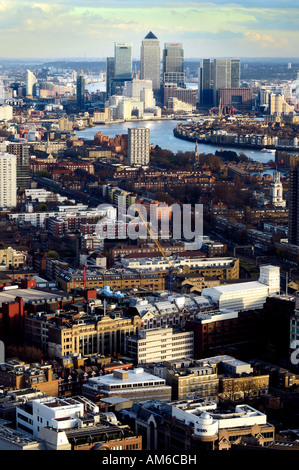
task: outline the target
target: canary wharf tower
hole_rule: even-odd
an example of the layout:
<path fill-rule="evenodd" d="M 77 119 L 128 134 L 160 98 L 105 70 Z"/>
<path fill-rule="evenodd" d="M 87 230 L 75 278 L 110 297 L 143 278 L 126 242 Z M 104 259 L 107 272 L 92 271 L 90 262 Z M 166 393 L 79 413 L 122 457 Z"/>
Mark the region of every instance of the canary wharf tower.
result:
<path fill-rule="evenodd" d="M 160 44 L 158 38 L 151 32 L 149 32 L 142 42 L 140 59 L 141 61 L 140 70 L 141 74 L 140 79 L 152 80 L 152 86 L 154 94 L 157 95 L 160 91 L 160 60 L 161 62 L 160 54 Z"/>

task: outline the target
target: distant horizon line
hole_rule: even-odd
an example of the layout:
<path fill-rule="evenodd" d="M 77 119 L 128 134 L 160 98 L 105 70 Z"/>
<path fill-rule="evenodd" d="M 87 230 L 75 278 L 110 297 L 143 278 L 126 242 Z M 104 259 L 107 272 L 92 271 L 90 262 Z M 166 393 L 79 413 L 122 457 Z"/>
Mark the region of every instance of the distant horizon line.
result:
<path fill-rule="evenodd" d="M 0 57 L 0 61 L 30 61 L 64 61 L 82 62 L 97 61 L 106 61 L 107 57 L 111 56 L 105 56 L 103 57 L 84 57 L 80 58 L 76 57 Z M 197 61 L 203 58 L 210 58 L 214 59 L 223 58 L 238 58 L 241 60 L 287 60 L 285 61 L 295 60 L 299 62 L 299 57 L 292 57 L 274 56 L 276 57 L 268 56 L 232 56 L 224 55 L 222 56 L 201 56 L 197 58 L 195 57 L 184 57 L 184 60 Z M 132 61 L 138 62 L 141 58 L 133 58 Z"/>

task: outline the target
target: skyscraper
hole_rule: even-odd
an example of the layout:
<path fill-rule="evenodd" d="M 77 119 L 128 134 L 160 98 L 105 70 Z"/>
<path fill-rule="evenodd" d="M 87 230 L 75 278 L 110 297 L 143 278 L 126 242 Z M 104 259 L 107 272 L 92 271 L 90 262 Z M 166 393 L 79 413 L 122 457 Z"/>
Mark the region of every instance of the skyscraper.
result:
<path fill-rule="evenodd" d="M 83 75 L 79 75 L 77 79 L 77 86 L 76 90 L 77 94 L 77 105 L 81 111 L 84 108 L 85 104 L 85 79 Z"/>
<path fill-rule="evenodd" d="M 152 88 L 155 95 L 157 95 L 160 91 L 160 75 L 161 63 L 160 43 L 157 37 L 151 32 L 149 32 L 142 42 L 140 60 L 140 79 L 152 80 Z"/>
<path fill-rule="evenodd" d="M 115 73 L 115 61 L 114 57 L 107 57 L 106 60 L 106 99 L 107 99 L 113 94 L 112 91 L 112 85 Z"/>
<path fill-rule="evenodd" d="M 30 157 L 29 155 L 30 145 L 22 143 L 13 143 L 8 145 L 7 149 L 9 154 L 16 155 L 16 160 L 17 188 L 29 188 L 30 184 Z"/>
<path fill-rule="evenodd" d="M 215 107 L 218 103 L 218 90 L 221 88 L 239 88 L 240 84 L 240 59 L 214 59 L 213 70 L 213 103 Z"/>
<path fill-rule="evenodd" d="M 116 79 L 132 79 L 132 43 L 122 43 L 116 42 L 114 45 L 114 73 Z"/>
<path fill-rule="evenodd" d="M 150 158 L 150 140 L 150 133 L 149 128 L 141 127 L 137 128 L 128 128 L 128 154 L 129 164 L 132 166 L 145 166 L 149 164 Z"/>
<path fill-rule="evenodd" d="M 289 222 L 288 227 L 288 237 L 289 243 L 299 246 L 299 165 L 291 168 L 290 171 L 290 177 L 288 193 Z"/>
<path fill-rule="evenodd" d="M 34 86 L 37 82 L 37 80 L 34 74 L 29 70 L 27 70 L 26 73 L 26 96 L 33 96 L 33 92 Z"/>
<path fill-rule="evenodd" d="M 184 51 L 181 43 L 165 43 L 163 53 L 163 83 L 176 83 L 180 87 L 185 87 L 184 59 Z"/>
<path fill-rule="evenodd" d="M 16 178 L 16 156 L 8 153 L 2 153 L 0 156 L 0 208 L 12 208 L 16 206 L 16 195 L 17 191 Z"/>
<path fill-rule="evenodd" d="M 213 102 L 213 64 L 212 60 L 208 58 L 209 59 L 201 59 L 200 66 L 198 72 L 199 72 L 198 81 L 198 100 L 201 106 L 212 106 Z"/>

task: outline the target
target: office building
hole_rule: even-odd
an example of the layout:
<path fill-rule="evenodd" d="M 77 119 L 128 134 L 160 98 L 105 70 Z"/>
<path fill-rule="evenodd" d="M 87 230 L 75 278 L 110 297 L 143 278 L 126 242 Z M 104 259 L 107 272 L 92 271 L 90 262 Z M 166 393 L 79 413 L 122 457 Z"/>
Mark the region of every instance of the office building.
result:
<path fill-rule="evenodd" d="M 77 105 L 80 110 L 84 109 L 85 103 L 85 77 L 82 75 L 80 75 L 77 79 L 77 86 L 76 90 L 77 96 Z"/>
<path fill-rule="evenodd" d="M 253 104 L 253 92 L 252 88 L 220 88 L 218 91 L 219 102 L 221 102 L 221 107 L 233 107 L 236 111 L 240 112 L 245 111 L 251 111 Z"/>
<path fill-rule="evenodd" d="M 116 42 L 114 45 L 114 74 L 116 79 L 132 79 L 132 43 L 124 43 Z"/>
<path fill-rule="evenodd" d="M 30 157 L 29 153 L 30 147 L 28 144 L 20 143 L 13 143 L 8 145 L 7 150 L 10 154 L 16 155 L 17 173 L 17 187 L 26 189 L 30 187 Z"/>
<path fill-rule="evenodd" d="M 240 59 L 229 59 L 225 58 L 223 59 L 214 59 L 213 68 L 213 103 L 215 107 L 218 103 L 219 99 L 219 95 L 218 90 L 221 88 L 240 88 Z"/>
<path fill-rule="evenodd" d="M 29 70 L 27 70 L 26 73 L 26 96 L 33 96 L 34 94 L 34 86 L 37 82 L 37 80 L 34 74 Z"/>
<path fill-rule="evenodd" d="M 275 441 L 275 426 L 268 423 L 266 414 L 246 404 L 240 404 L 236 406 L 218 405 L 214 402 L 197 399 L 168 403 L 157 400 L 153 400 L 136 404 L 130 409 L 122 412 L 122 416 L 127 417 L 129 422 L 143 437 L 143 450 L 152 450 L 176 452 L 196 452 L 202 450 L 227 450 L 232 449 L 236 446 L 244 446 L 249 445 L 257 448 L 266 447 Z"/>
<path fill-rule="evenodd" d="M 149 128 L 143 127 L 138 128 L 128 128 L 128 154 L 129 164 L 132 166 L 145 166 L 149 164 L 150 158 L 150 132 Z"/>
<path fill-rule="evenodd" d="M 115 73 L 115 61 L 114 57 L 107 57 L 106 60 L 106 100 L 113 94 L 112 91 L 113 81 Z"/>
<path fill-rule="evenodd" d="M 161 60 L 160 43 L 157 37 L 151 32 L 149 32 L 142 42 L 140 60 L 140 78 L 146 80 L 152 80 L 152 87 L 153 91 L 156 96 L 160 91 Z"/>
<path fill-rule="evenodd" d="M 260 266 L 260 276 L 258 281 L 245 282 L 229 285 L 218 286 L 202 289 L 202 295 L 218 305 L 220 310 L 225 310 L 225 309 L 237 311 L 256 309 L 262 308 L 265 302 L 267 297 L 273 294 L 279 294 L 280 290 L 280 268 L 276 266 Z"/>
<path fill-rule="evenodd" d="M 213 62 L 210 58 L 205 59 L 201 59 L 200 66 L 198 70 L 198 99 L 200 106 L 209 107 L 213 105 Z"/>
<path fill-rule="evenodd" d="M 178 87 L 176 83 L 164 83 L 163 89 L 164 101 L 164 107 L 167 107 L 167 103 L 169 98 L 172 97 L 176 98 L 180 101 L 191 105 L 192 106 L 191 110 L 196 108 L 197 100 L 197 91 L 193 89 L 190 89 Z"/>
<path fill-rule="evenodd" d="M 102 375 L 104 376 L 90 378 L 82 388 L 82 394 L 92 400 L 96 396 L 100 394 L 106 397 L 111 397 L 116 395 L 136 402 L 155 399 L 167 401 L 171 400 L 171 387 L 167 385 L 165 379 L 162 379 L 154 375 L 145 372 L 143 368 L 139 367 L 132 370 L 127 371 L 119 369 L 115 370 L 112 374 Z"/>
<path fill-rule="evenodd" d="M 155 328 L 153 329 L 140 331 L 138 335 L 128 338 L 127 347 L 127 352 L 128 356 L 135 360 L 138 364 L 142 364 L 167 360 L 172 360 L 187 357 L 193 357 L 193 332 L 189 331 L 189 332 L 174 330 L 173 328 Z"/>
<path fill-rule="evenodd" d="M 294 107 L 289 104 L 286 100 L 284 96 L 280 94 L 270 93 L 269 98 L 269 114 L 272 116 L 281 116 L 285 115 L 294 114 Z"/>
<path fill-rule="evenodd" d="M 17 407 L 17 432 L 21 432 L 30 437 L 38 439 L 41 450 L 141 450 L 141 436 L 136 436 L 128 426 L 120 426 L 114 413 L 110 413 L 100 412 L 99 407 L 82 396 L 61 399 L 50 396 L 29 401 L 24 404 Z"/>
<path fill-rule="evenodd" d="M 17 194 L 17 172 L 16 174 L 17 165 L 16 156 L 8 153 L 2 153 L 0 156 L 0 209 L 11 208 L 15 207 L 17 202 L 16 198 Z"/>
<path fill-rule="evenodd" d="M 184 51 L 181 43 L 165 43 L 163 53 L 163 83 L 176 83 L 180 87 L 185 87 L 184 59 Z"/>
<path fill-rule="evenodd" d="M 295 245 L 299 245 L 299 164 L 294 167 L 290 168 L 290 177 L 288 195 L 289 220 L 288 229 L 288 237 L 289 243 Z"/>

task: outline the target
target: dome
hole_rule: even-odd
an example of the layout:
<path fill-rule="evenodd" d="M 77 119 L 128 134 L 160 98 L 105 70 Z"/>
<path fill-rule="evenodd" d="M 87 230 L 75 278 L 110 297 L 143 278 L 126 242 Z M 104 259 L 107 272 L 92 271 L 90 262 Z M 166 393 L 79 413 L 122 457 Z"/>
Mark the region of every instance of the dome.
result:
<path fill-rule="evenodd" d="M 200 419 L 201 423 L 204 424 L 208 424 L 212 422 L 213 420 L 211 416 L 211 415 L 206 412 L 205 412 L 201 414 Z"/>

